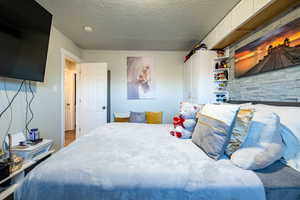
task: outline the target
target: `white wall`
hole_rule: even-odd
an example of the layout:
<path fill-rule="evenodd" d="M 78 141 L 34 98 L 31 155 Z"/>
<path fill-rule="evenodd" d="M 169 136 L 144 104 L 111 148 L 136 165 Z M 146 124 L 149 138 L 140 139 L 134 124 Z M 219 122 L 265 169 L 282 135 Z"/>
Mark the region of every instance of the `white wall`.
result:
<path fill-rule="evenodd" d="M 52 25 L 48 54 L 45 78 L 45 83 L 35 83 L 34 88 L 36 97 L 32 105 L 35 117 L 30 127 L 39 127 L 42 137 L 53 139 L 57 148 L 60 148 L 61 130 L 61 124 L 63 119 L 61 119 L 61 53 L 61 47 L 69 51 L 79 57 L 80 55 L 80 49 L 69 39 L 54 27 Z M 13 133 L 23 131 L 25 124 L 25 93 L 22 91 L 13 105 L 13 124 L 10 132 Z M 15 93 L 20 82 L 12 79 L 10 79 L 7 85 L 9 89 L 9 96 L 12 97 Z M 2 110 L 7 104 L 3 87 L 3 79 L 0 80 L 0 110 Z M 0 120 L 0 136 L 3 136 L 8 126 L 8 114 Z"/>
<path fill-rule="evenodd" d="M 108 67 L 111 72 L 111 112 L 144 111 L 163 111 L 164 115 L 164 123 L 171 122 L 172 116 L 178 112 L 179 103 L 182 99 L 183 89 L 183 59 L 186 52 L 151 51 L 112 51 L 90 50 L 82 50 L 82 59 L 86 62 L 104 62 L 108 63 Z M 153 57 L 154 61 L 156 85 L 156 97 L 152 100 L 127 100 L 127 56 L 146 56 Z"/>
<path fill-rule="evenodd" d="M 61 145 L 61 124 L 64 119 L 61 118 L 62 114 L 61 105 L 61 85 L 62 81 L 61 60 L 61 47 L 88 62 L 107 62 L 112 75 L 111 86 L 111 98 L 112 112 L 119 111 L 164 111 L 164 122 L 171 122 L 172 116 L 178 112 L 179 103 L 182 99 L 183 67 L 183 58 L 186 52 L 132 51 L 99 51 L 85 50 L 81 51 L 75 44 L 62 33 L 53 26 L 51 32 L 45 78 L 45 83 L 34 83 L 35 99 L 32 105 L 34 113 L 34 119 L 30 127 L 39 127 L 42 137 L 53 139 L 55 143 L 56 148 L 59 149 Z M 126 56 L 150 56 L 154 58 L 156 71 L 157 94 L 155 100 L 127 100 Z M 22 90 L 12 107 L 13 109 L 13 121 L 10 133 L 16 133 L 24 130 L 25 124 L 25 92 Z M 7 79 L 8 94 L 11 99 L 18 88 L 20 81 L 12 79 Z M 4 135 L 8 126 L 9 118 L 9 110 L 0 121 L 0 138 Z M 2 78 L 0 78 L 0 110 L 3 110 L 7 103 L 4 90 L 4 83 Z"/>

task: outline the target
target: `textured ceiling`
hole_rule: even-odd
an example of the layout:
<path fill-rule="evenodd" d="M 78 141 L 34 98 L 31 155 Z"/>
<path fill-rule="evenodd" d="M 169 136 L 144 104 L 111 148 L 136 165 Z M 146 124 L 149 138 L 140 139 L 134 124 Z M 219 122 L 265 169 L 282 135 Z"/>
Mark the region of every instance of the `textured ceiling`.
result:
<path fill-rule="evenodd" d="M 54 15 L 54 25 L 76 43 L 80 47 L 86 49 L 130 50 L 189 50 L 195 42 L 203 38 L 226 14 L 233 7 L 241 0 L 36 0 Z M 89 34 L 83 30 L 84 25 L 93 27 L 94 31 Z"/>

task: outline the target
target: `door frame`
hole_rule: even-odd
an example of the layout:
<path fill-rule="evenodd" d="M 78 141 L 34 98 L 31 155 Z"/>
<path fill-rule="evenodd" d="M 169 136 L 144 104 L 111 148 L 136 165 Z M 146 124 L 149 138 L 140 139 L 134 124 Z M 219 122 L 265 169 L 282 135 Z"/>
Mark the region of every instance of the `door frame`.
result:
<path fill-rule="evenodd" d="M 81 63 L 81 59 L 70 52 L 63 48 L 61 48 L 61 132 L 61 148 L 65 147 L 64 146 L 65 140 L 65 102 L 64 89 L 64 85 L 65 75 L 64 77 L 65 61 L 67 59 L 69 59 L 76 62 L 77 63 L 76 67 L 76 71 L 79 72 L 79 64 Z M 77 113 L 78 113 L 76 109 L 76 119 L 75 126 L 78 127 L 79 122 L 76 120 L 78 120 Z M 78 94 L 77 92 L 76 101 L 77 103 L 78 101 Z M 77 130 L 76 133 L 77 135 Z"/>

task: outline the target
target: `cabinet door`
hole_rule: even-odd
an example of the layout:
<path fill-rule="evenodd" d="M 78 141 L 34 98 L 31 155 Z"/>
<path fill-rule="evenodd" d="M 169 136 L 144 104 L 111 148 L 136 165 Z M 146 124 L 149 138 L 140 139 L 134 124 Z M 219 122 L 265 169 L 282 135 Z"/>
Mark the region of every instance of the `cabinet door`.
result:
<path fill-rule="evenodd" d="M 203 42 L 207 45 L 208 49 L 212 49 L 214 45 L 216 45 L 219 40 L 217 38 L 217 30 L 215 27 L 207 36 L 204 40 Z"/>
<path fill-rule="evenodd" d="M 208 103 L 212 103 L 214 98 L 214 90 L 213 65 L 213 60 L 215 56 L 214 52 L 208 51 L 204 52 L 202 52 L 197 56 L 196 60 L 197 66 L 198 66 L 195 74 L 193 74 L 193 78 L 198 80 L 193 83 L 197 84 L 196 91 L 197 96 L 196 98 L 197 103 L 204 104 Z"/>
<path fill-rule="evenodd" d="M 199 57 L 201 53 L 198 53 L 193 56 L 193 60 L 191 68 L 191 93 L 190 98 L 191 96 L 191 102 L 196 103 L 198 103 L 199 90 L 199 86 L 200 72 L 201 62 L 199 62 Z"/>
<path fill-rule="evenodd" d="M 190 101 L 191 95 L 191 83 L 192 79 L 191 74 L 192 70 L 191 72 L 192 64 L 192 58 L 190 58 L 184 65 L 184 82 L 183 93 L 183 97 L 184 101 Z"/>
<path fill-rule="evenodd" d="M 254 12 L 252 13 L 255 13 L 261 9 L 265 6 L 270 2 L 272 1 L 270 0 L 253 0 L 253 8 Z"/>
<path fill-rule="evenodd" d="M 235 29 L 239 26 L 243 24 L 251 15 L 252 17 L 253 11 L 253 0 L 242 0 L 232 11 L 232 25 L 233 29 Z"/>
<path fill-rule="evenodd" d="M 230 12 L 220 23 L 216 28 L 217 30 L 217 41 L 220 41 L 226 37 L 232 30 L 232 13 Z"/>

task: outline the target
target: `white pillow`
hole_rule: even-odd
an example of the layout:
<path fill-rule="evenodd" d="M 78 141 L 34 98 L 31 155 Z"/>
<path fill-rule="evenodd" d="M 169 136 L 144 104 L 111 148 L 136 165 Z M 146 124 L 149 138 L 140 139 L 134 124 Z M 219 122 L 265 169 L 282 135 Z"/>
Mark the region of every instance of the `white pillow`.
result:
<path fill-rule="evenodd" d="M 241 168 L 249 170 L 263 169 L 281 158 L 283 153 L 283 146 L 282 138 L 280 132 L 280 118 L 274 113 L 267 112 L 261 111 L 256 111 L 253 118 L 249 129 L 247 138 L 245 142 L 240 149 L 233 153 L 231 157 L 231 161 L 236 165 Z"/>
<path fill-rule="evenodd" d="M 289 166 L 300 172 L 300 117 L 300 107 L 273 106 L 263 105 L 264 104 L 259 104 L 254 106 L 256 110 L 261 110 L 275 113 L 280 117 L 281 125 L 281 134 L 285 145 L 284 150 L 283 157 L 282 161 Z"/>
<path fill-rule="evenodd" d="M 188 113 L 193 112 L 197 112 L 201 110 L 204 105 L 205 104 L 198 104 L 187 102 L 181 102 L 180 105 L 180 111 L 178 112 L 183 113 L 181 112 L 185 113 L 190 112 Z"/>
<path fill-rule="evenodd" d="M 130 112 L 114 112 L 114 117 L 119 118 L 129 118 L 130 116 Z"/>
<path fill-rule="evenodd" d="M 247 108 L 245 109 L 249 108 L 248 107 L 253 105 L 251 102 L 238 104 L 230 103 L 226 103 L 226 102 L 223 104 L 228 105 L 239 105 L 241 109 Z"/>
<path fill-rule="evenodd" d="M 240 105 L 236 105 L 230 104 L 232 105 L 226 104 L 219 104 L 221 105 L 213 104 L 206 104 L 202 109 L 200 112 L 204 115 L 214 118 L 221 121 L 225 123 L 229 126 L 231 127 L 236 117 L 238 111 L 240 107 Z"/>

